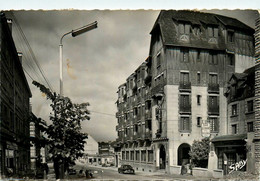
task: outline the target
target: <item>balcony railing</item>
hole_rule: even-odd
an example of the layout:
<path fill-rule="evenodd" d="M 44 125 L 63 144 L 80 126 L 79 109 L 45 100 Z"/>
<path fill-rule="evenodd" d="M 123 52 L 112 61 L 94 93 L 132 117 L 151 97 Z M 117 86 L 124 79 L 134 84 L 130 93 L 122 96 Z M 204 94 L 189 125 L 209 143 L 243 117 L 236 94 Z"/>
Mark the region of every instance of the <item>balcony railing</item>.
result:
<path fill-rule="evenodd" d="M 182 91 L 186 91 L 190 92 L 191 90 L 191 82 L 180 82 L 179 85 L 179 90 Z"/>
<path fill-rule="evenodd" d="M 162 79 L 159 83 L 158 85 L 154 86 L 151 90 L 151 94 L 152 96 L 158 93 L 163 93 L 164 89 L 164 87 L 167 83 L 166 79 Z"/>
<path fill-rule="evenodd" d="M 219 115 L 219 106 L 208 106 L 208 114 L 215 115 Z"/>
<path fill-rule="evenodd" d="M 209 85 L 208 83 L 208 92 L 215 93 L 219 93 L 219 84 L 214 84 L 210 83 Z"/>
<path fill-rule="evenodd" d="M 150 83 L 152 79 L 151 73 L 147 73 L 145 77 L 144 81 L 146 85 Z"/>
<path fill-rule="evenodd" d="M 147 93 L 146 93 L 144 97 L 145 101 L 150 101 L 151 99 L 151 93 L 149 92 Z"/>
<path fill-rule="evenodd" d="M 150 129 L 146 129 L 145 136 L 146 139 L 152 139 L 152 131 Z"/>
<path fill-rule="evenodd" d="M 142 97 L 141 96 L 137 96 L 137 103 L 140 103 L 142 99 Z"/>
<path fill-rule="evenodd" d="M 180 104 L 179 108 L 179 112 L 182 113 L 191 113 L 191 105 L 187 105 L 181 106 Z"/>

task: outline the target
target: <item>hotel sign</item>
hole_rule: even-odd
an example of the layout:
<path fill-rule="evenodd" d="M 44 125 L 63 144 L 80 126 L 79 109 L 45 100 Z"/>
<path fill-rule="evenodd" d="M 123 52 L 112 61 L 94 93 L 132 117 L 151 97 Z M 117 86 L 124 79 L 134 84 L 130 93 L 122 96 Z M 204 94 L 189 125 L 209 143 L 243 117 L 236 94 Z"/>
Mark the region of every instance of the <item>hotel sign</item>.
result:
<path fill-rule="evenodd" d="M 210 135 L 210 125 L 207 120 L 206 121 L 202 123 L 201 128 L 201 133 L 202 137 L 209 137 Z"/>

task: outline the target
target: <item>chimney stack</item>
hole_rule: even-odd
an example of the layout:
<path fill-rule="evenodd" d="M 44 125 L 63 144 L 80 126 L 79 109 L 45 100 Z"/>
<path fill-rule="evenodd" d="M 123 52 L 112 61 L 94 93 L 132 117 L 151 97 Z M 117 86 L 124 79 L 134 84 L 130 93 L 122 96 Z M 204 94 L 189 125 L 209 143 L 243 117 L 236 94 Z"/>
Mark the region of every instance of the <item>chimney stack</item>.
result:
<path fill-rule="evenodd" d="M 23 56 L 22 52 L 18 52 L 18 56 L 21 63 L 22 65 L 22 56 Z"/>
<path fill-rule="evenodd" d="M 11 34 L 12 32 L 12 19 L 7 19 L 7 21 Z"/>

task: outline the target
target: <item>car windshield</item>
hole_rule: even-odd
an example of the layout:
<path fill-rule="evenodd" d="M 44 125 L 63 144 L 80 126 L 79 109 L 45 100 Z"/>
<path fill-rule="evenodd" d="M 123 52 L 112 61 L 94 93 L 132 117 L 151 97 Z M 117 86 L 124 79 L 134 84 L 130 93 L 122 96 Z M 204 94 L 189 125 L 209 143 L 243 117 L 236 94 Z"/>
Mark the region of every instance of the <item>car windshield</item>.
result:
<path fill-rule="evenodd" d="M 131 169 L 133 168 L 129 165 L 124 165 L 123 169 L 124 168 L 127 169 Z"/>

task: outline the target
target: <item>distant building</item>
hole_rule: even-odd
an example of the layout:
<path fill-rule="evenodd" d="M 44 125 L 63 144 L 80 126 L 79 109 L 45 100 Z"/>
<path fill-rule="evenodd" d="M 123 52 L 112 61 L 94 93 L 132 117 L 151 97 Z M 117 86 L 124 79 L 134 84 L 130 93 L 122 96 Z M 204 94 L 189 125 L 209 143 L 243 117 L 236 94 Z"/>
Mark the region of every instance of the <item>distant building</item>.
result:
<path fill-rule="evenodd" d="M 45 140 L 43 133 L 40 127 L 43 126 L 47 125 L 45 121 L 37 118 L 33 113 L 31 113 L 30 122 L 30 153 L 31 165 L 31 169 L 34 170 L 36 169 L 36 163 L 37 159 L 42 161 L 40 162 L 44 163 L 47 162 L 47 149 L 48 145 L 45 145 L 44 139 Z"/>
<path fill-rule="evenodd" d="M 113 142 L 109 141 L 110 142 L 100 142 L 98 143 L 99 147 L 99 156 L 101 160 L 100 159 L 100 164 L 106 166 L 110 166 L 115 164 L 115 160 L 114 155 L 115 157 L 114 151 Z"/>
<path fill-rule="evenodd" d="M 194 140 L 200 140 L 205 137 L 212 137 L 228 134 L 229 127 L 227 110 L 229 105 L 224 94 L 227 88 L 227 83 L 233 73 L 241 73 L 248 68 L 254 66 L 254 29 L 233 18 L 219 15 L 194 11 L 181 11 L 170 10 L 161 11 L 151 31 L 151 40 L 149 56 L 126 80 L 126 82 L 118 87 L 117 114 L 118 124 L 116 128 L 118 134 L 116 151 L 116 157 L 121 164 L 131 164 L 136 170 L 149 171 L 163 170 L 168 173 L 180 174 L 182 165 L 190 163 L 189 151 Z M 208 165 L 212 173 L 217 166 L 217 162 Z"/>
<path fill-rule="evenodd" d="M 102 159 L 99 159 L 98 152 L 98 142 L 91 136 L 89 134 L 87 139 L 85 139 L 86 142 L 84 146 L 84 156 L 78 160 L 85 164 L 98 164 L 98 161 Z"/>
<path fill-rule="evenodd" d="M 1 54 L 0 59 L 0 81 L 1 85 L 0 90 L 0 104 L 1 110 L 0 114 L 1 118 L 0 133 L 0 175 L 5 176 L 12 172 L 15 174 L 24 174 L 30 167 L 30 140 L 29 119 L 30 109 L 29 100 L 32 95 L 22 67 L 22 57 L 18 55 L 12 36 L 11 27 L 12 22 L 6 18 L 4 13 L 0 13 L 0 50 Z"/>

